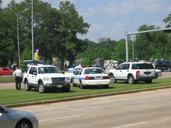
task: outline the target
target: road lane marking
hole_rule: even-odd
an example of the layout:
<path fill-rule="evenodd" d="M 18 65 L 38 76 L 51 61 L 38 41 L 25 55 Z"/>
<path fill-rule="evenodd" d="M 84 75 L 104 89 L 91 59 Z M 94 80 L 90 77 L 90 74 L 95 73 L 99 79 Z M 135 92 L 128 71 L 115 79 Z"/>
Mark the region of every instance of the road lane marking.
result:
<path fill-rule="evenodd" d="M 42 122 L 45 122 L 55 120 L 61 120 L 73 118 L 80 117 L 81 115 L 80 113 L 79 115 L 75 115 L 62 117 L 51 118 L 45 119 L 41 119 L 38 121 Z"/>
<path fill-rule="evenodd" d="M 133 126 L 142 125 L 140 124 L 150 123 L 154 121 L 159 121 L 157 120 L 161 121 L 165 121 L 170 119 L 171 121 L 170 115 L 169 117 L 159 118 L 155 120 L 151 120 L 145 121 L 135 123 L 125 124 L 125 125 L 110 127 L 113 128 L 127 128 Z"/>

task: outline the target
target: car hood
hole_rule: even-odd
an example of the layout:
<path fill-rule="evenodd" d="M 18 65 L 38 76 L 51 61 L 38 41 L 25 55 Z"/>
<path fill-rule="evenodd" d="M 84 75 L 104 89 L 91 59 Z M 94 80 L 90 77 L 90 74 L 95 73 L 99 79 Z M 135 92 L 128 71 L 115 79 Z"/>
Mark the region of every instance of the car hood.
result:
<path fill-rule="evenodd" d="M 14 109 L 7 109 L 8 113 L 9 116 L 10 114 L 10 118 L 14 119 L 14 120 L 26 118 L 32 120 L 37 120 L 37 119 L 34 114 L 33 114 L 29 112 L 16 110 Z"/>
<path fill-rule="evenodd" d="M 38 74 L 41 75 L 43 77 L 52 77 L 50 78 L 57 77 L 67 77 L 67 76 L 61 73 L 50 73 L 46 74 Z"/>

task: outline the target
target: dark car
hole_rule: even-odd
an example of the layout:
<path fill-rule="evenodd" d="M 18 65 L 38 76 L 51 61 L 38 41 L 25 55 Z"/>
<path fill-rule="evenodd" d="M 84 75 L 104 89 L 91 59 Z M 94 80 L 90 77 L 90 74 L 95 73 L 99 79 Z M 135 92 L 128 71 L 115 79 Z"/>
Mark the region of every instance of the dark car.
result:
<path fill-rule="evenodd" d="M 0 67 L 0 75 L 13 75 L 11 74 L 15 71 L 7 67 Z"/>
<path fill-rule="evenodd" d="M 162 71 L 169 71 L 170 73 L 171 69 L 171 61 L 165 60 L 163 61 L 158 61 L 154 62 L 154 66 L 156 69 L 160 69 Z"/>

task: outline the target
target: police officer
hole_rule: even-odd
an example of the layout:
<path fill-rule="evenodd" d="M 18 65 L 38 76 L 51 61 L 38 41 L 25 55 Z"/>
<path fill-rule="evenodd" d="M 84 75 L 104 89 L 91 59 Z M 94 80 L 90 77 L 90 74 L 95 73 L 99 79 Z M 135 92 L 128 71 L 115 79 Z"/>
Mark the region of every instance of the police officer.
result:
<path fill-rule="evenodd" d="M 21 90 L 21 85 L 23 77 L 23 75 L 22 70 L 17 67 L 16 68 L 16 69 L 13 73 L 13 75 L 15 78 L 16 89 L 19 90 Z"/>

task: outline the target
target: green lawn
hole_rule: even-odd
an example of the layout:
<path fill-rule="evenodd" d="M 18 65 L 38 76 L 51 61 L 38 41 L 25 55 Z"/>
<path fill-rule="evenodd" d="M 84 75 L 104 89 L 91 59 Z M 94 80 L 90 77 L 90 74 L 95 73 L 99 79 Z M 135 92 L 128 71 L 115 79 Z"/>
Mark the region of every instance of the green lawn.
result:
<path fill-rule="evenodd" d="M 0 90 L 0 104 L 7 105 L 11 105 L 21 103 L 35 102 L 39 102 L 39 101 L 43 102 L 47 100 L 53 100 L 66 98 L 80 96 L 87 96 L 99 94 L 118 94 L 124 92 L 131 91 L 148 90 L 153 88 L 164 87 L 171 87 L 171 79 L 169 78 L 164 78 L 162 79 L 157 79 L 152 82 L 154 83 L 149 84 L 141 83 L 132 85 L 126 84 L 128 83 L 121 82 L 114 84 L 111 85 L 110 88 L 106 89 L 100 88 L 92 88 L 80 89 L 77 87 L 73 87 L 71 88 L 71 92 L 68 93 L 58 92 L 41 93 L 34 91 L 30 91 L 28 92 L 23 90 L 17 91 L 19 90 L 10 89 Z"/>

